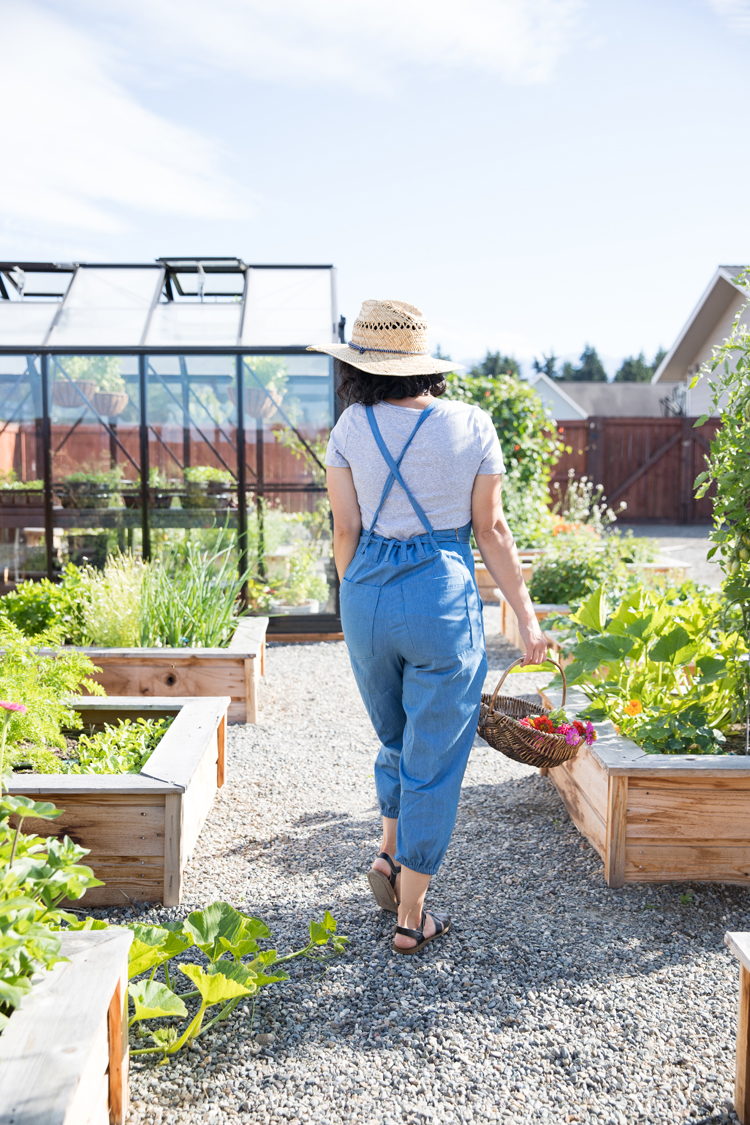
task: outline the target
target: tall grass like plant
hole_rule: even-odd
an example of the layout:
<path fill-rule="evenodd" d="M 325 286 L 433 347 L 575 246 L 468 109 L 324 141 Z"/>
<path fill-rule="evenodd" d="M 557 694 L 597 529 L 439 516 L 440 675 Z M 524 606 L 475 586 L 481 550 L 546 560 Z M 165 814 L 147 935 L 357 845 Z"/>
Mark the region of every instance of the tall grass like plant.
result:
<path fill-rule="evenodd" d="M 141 631 L 141 613 L 142 591 L 147 567 L 130 554 L 109 557 L 103 572 L 88 567 L 81 575 L 80 591 L 82 599 L 82 613 L 86 635 L 91 644 L 107 647 L 133 647 L 138 645 Z"/>
<path fill-rule="evenodd" d="M 220 647 L 227 643 L 235 629 L 240 607 L 239 598 L 245 576 L 238 575 L 231 547 L 220 548 L 213 552 L 201 550 L 197 543 L 189 542 L 182 548 L 152 562 L 148 569 L 142 589 L 140 644 L 145 647 Z"/>

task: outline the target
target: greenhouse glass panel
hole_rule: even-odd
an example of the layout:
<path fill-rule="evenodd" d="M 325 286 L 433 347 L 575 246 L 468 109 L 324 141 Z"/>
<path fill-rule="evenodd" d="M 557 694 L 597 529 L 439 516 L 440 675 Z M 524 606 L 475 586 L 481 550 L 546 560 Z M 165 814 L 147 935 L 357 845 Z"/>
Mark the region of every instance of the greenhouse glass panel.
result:
<path fill-rule="evenodd" d="M 246 356 L 243 361 L 245 416 L 245 449 L 248 472 L 248 536 L 250 560 L 256 582 L 267 591 L 264 607 L 273 617 L 305 615 L 336 612 L 336 582 L 331 551 L 330 512 L 325 485 L 324 452 L 333 421 L 332 381 L 329 357 L 306 353 L 277 356 Z"/>
<path fill-rule="evenodd" d="M 60 308 L 60 302 L 36 302 L 0 300 L 0 347 L 25 346 L 32 348 L 44 342 L 55 315 Z"/>
<path fill-rule="evenodd" d="M 191 538 L 205 548 L 215 547 L 220 540 L 237 552 L 237 438 L 235 382 L 236 362 L 235 357 L 217 354 L 209 356 L 147 356 L 150 520 L 152 555 Z"/>
<path fill-rule="evenodd" d="M 38 356 L 0 357 L 0 588 L 4 594 L 10 585 L 26 579 L 44 577 L 47 569 L 46 546 L 44 527 L 42 395 L 40 364 Z"/>
<path fill-rule="evenodd" d="M 63 346 L 81 347 L 92 346 L 135 346 L 141 343 L 146 330 L 151 309 L 161 286 L 163 272 L 160 267 L 118 268 L 78 267 L 48 342 L 53 347 Z"/>
<path fill-rule="evenodd" d="M 246 305 L 243 326 L 242 344 L 246 346 L 305 346 L 312 343 L 329 342 L 334 339 L 333 290 L 332 269 L 263 269 L 251 267 L 248 271 Z"/>
<path fill-rule="evenodd" d="M 93 565 L 102 568 L 109 553 L 140 547 L 140 399 L 137 357 L 105 356 L 49 356 L 48 363 L 52 480 L 55 530 L 60 542 L 58 564 Z"/>
<path fill-rule="evenodd" d="M 147 345 L 151 347 L 220 346 L 236 346 L 240 328 L 242 307 L 239 302 L 223 303 L 188 303 L 166 302 L 155 306 L 147 335 Z"/>

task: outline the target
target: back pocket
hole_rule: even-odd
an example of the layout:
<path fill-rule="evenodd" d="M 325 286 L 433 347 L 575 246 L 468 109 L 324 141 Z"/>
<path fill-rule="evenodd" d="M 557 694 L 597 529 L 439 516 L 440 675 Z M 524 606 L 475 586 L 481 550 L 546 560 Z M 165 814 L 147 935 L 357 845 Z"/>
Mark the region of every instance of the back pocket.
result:
<path fill-rule="evenodd" d="M 344 578 L 340 587 L 340 614 L 345 641 L 352 655 L 363 658 L 374 656 L 373 640 L 374 621 L 381 587 L 352 582 Z"/>
<path fill-rule="evenodd" d="M 425 661 L 438 657 L 443 658 L 462 653 L 473 647 L 473 636 L 467 596 L 466 579 L 458 576 L 442 576 L 405 584 L 403 590 L 407 625 L 414 652 L 418 660 Z"/>

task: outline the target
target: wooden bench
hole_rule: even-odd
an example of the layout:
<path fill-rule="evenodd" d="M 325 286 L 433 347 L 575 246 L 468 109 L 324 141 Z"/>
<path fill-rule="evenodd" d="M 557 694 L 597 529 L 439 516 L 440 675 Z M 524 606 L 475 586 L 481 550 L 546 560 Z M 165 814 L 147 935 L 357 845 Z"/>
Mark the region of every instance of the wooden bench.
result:
<path fill-rule="evenodd" d="M 727 946 L 740 962 L 739 975 L 739 998 L 736 1049 L 735 1096 L 735 1110 L 742 1125 L 750 1125 L 750 1036 L 749 1032 L 750 1016 L 750 933 L 735 932 L 731 933 L 727 932 L 724 939 Z"/>
<path fill-rule="evenodd" d="M 128 1046 L 127 1007 L 128 954 L 133 935 L 129 930 L 117 929 L 61 934 L 61 954 L 69 959 L 38 976 L 32 990 L 10 1017 L 1 1039 L 2 1060 L 0 1066 L 0 1125 L 123 1125 L 128 1113 Z"/>

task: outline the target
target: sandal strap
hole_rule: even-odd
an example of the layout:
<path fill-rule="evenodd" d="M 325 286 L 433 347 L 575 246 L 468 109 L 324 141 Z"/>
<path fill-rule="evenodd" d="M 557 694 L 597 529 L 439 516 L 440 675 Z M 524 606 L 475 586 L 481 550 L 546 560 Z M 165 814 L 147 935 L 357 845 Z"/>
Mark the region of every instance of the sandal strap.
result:
<path fill-rule="evenodd" d="M 383 859 L 387 862 L 391 869 L 391 873 L 388 877 L 391 886 L 395 891 L 395 884 L 397 875 L 401 872 L 401 866 L 395 864 L 389 855 L 384 852 L 378 854 L 378 858 Z"/>
<path fill-rule="evenodd" d="M 403 936 L 410 937 L 420 944 L 424 939 L 424 928 L 426 919 L 428 915 L 433 919 L 436 928 L 434 937 L 444 932 L 445 927 L 441 918 L 432 911 L 424 909 L 420 925 L 421 929 L 413 929 L 396 925 L 395 932 Z"/>

